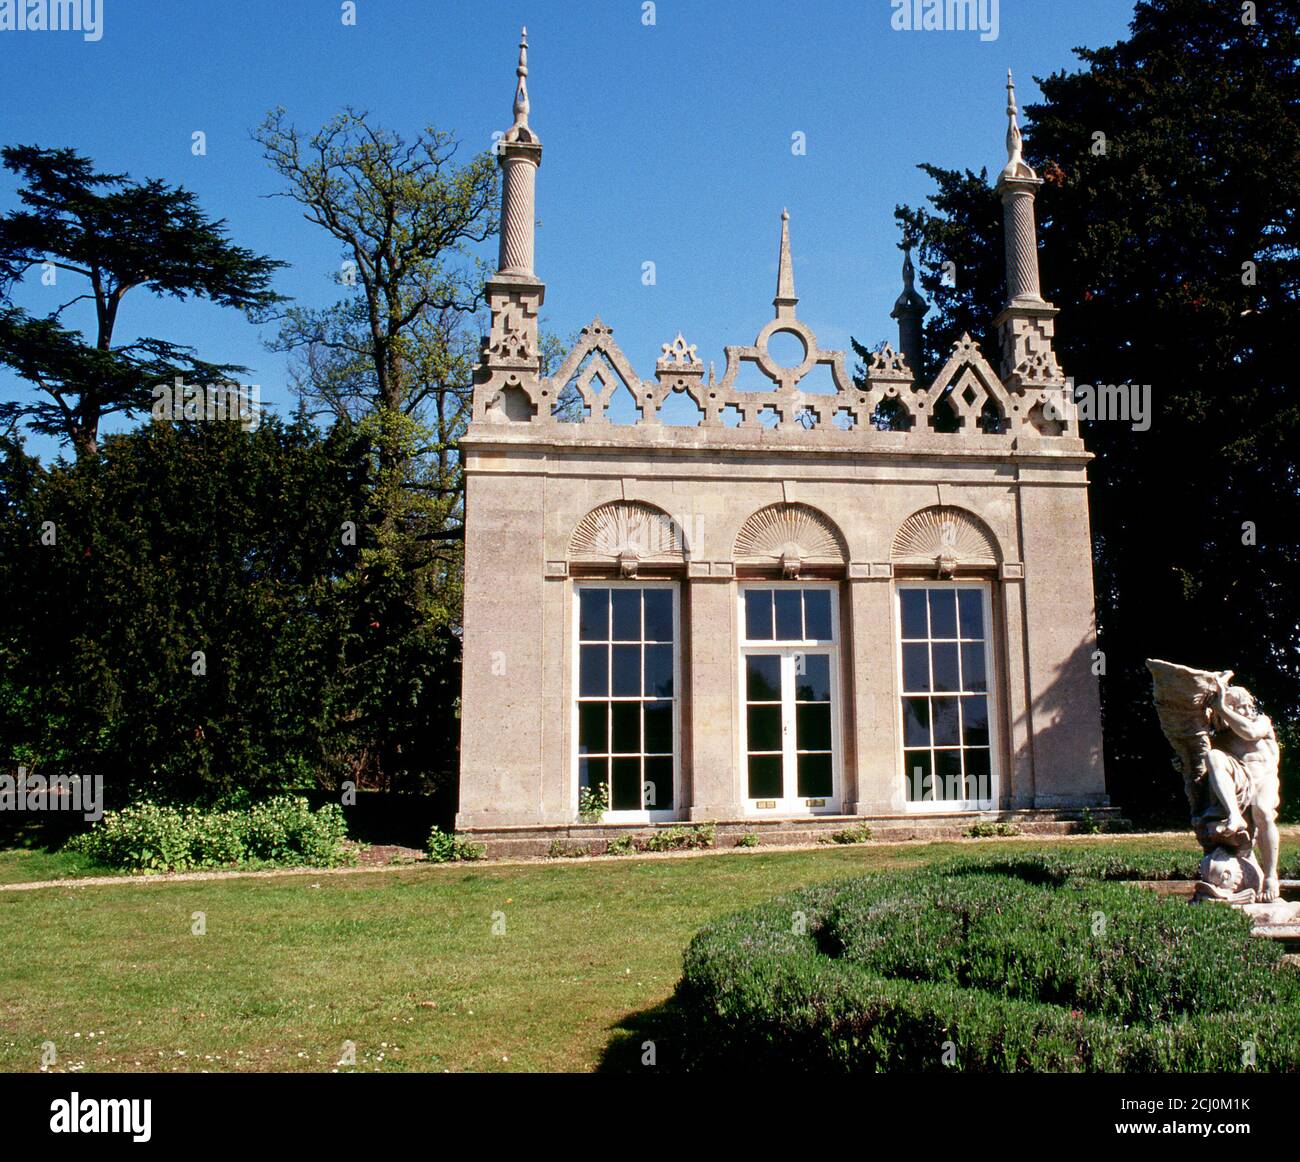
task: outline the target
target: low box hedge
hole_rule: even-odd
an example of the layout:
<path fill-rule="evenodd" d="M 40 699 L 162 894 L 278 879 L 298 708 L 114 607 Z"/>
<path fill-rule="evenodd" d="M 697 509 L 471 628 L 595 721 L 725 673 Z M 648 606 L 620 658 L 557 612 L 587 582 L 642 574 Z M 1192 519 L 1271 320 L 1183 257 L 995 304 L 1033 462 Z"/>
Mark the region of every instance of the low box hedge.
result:
<path fill-rule="evenodd" d="M 1249 918 L 1231 909 L 1168 898 L 1116 880 L 1182 878 L 1194 874 L 1196 859 L 1091 853 L 1039 853 L 951 862 L 931 869 L 869 876 L 798 892 L 706 926 L 689 945 L 675 1000 L 682 1018 L 685 1067 L 753 1070 L 1225 1072 L 1251 1068 L 1286 1072 L 1300 1068 L 1300 972 L 1281 964 L 1278 944 L 1249 936 Z"/>

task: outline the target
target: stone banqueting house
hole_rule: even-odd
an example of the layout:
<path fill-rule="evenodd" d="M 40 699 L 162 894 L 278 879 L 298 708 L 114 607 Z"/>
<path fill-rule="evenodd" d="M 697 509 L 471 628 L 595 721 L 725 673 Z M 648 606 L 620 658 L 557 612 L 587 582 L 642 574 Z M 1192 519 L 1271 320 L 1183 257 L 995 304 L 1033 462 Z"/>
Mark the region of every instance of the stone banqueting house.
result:
<path fill-rule="evenodd" d="M 641 378 L 598 316 L 552 375 L 543 374 L 537 325 L 545 288 L 534 272 L 535 185 L 543 147 L 529 120 L 525 35 L 520 51 L 513 123 L 498 147 L 503 183 L 499 266 L 487 289 L 491 320 L 475 382 L 472 421 L 461 443 L 466 491 L 462 746 L 458 827 L 506 844 L 558 834 L 608 835 L 621 826 L 710 820 L 773 838 L 862 816 L 935 831 L 983 815 L 1039 820 L 1106 805 L 1097 689 L 1085 449 L 1052 343 L 1056 310 L 1040 296 L 1034 206 L 1039 179 L 1022 159 L 1014 92 L 1008 77 L 1008 161 L 998 180 L 1005 215 L 1007 299 L 998 317 L 999 369 L 965 336 L 933 375 L 920 375 L 923 301 L 913 287 L 909 256 L 896 309 L 900 348 L 881 347 L 855 383 L 842 352 L 824 350 L 797 312 L 788 214 L 782 213 L 775 310 L 751 345 L 728 346 L 721 376 L 681 334 L 665 344 L 651 379 Z M 608 806 L 600 827 L 579 827 L 580 789 L 603 790 Z M 783 334 L 803 345 L 802 360 L 779 362 L 770 341 Z M 738 390 L 744 364 L 771 380 L 770 391 Z M 631 398 L 622 423 L 614 394 Z"/>

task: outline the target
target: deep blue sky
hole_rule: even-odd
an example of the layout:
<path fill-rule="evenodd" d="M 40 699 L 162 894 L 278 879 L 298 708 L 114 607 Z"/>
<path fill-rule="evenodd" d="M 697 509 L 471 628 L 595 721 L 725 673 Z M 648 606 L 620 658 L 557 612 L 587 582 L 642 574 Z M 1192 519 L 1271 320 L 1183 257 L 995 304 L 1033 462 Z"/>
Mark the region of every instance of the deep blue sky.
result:
<path fill-rule="evenodd" d="M 659 0 L 654 27 L 643 25 L 641 0 L 359 0 L 357 26 L 344 27 L 338 0 L 104 0 L 104 38 L 88 44 L 76 33 L 0 32 L 0 54 L 8 95 L 2 142 L 77 147 L 105 169 L 167 180 L 195 190 L 207 212 L 227 219 L 237 242 L 286 261 L 277 289 L 312 304 L 329 302 L 341 254 L 288 200 L 265 197 L 280 188 L 249 132 L 278 103 L 303 130 L 315 129 L 346 103 L 370 110 L 384 125 L 412 134 L 428 123 L 454 131 L 475 151 L 510 124 L 518 26 L 529 25 L 532 122 L 545 147 L 538 188 L 537 270 L 548 286 L 543 325 L 566 338 L 599 312 L 642 375 L 650 377 L 660 346 L 681 328 L 703 358 L 724 365 L 723 345 L 750 342 L 773 311 L 780 209 L 790 209 L 799 313 L 826 347 L 847 347 L 850 334 L 872 345 L 896 335 L 888 313 L 900 287 L 894 204 L 921 201 L 930 190 L 917 162 L 995 171 L 1005 162 L 1004 72 L 1014 68 L 1021 105 L 1040 99 L 1033 77 L 1076 67 L 1072 49 L 1125 38 L 1133 0 L 1001 0 L 997 40 L 962 31 L 895 32 L 889 0 L 820 0 L 799 6 L 775 0 Z M 286 408 L 285 357 L 265 351 L 263 334 L 236 312 L 151 298 L 139 289 L 127 298 L 117 339 L 144 333 L 196 346 L 208 360 L 247 364 L 267 403 Z M 55 290 L 33 285 L 18 301 L 42 312 L 76 294 L 66 282 Z M 32 390 L 0 369 L 0 398 Z M 14 205 L 12 175 L 0 174 L 0 211 Z M 207 133 L 207 156 L 191 155 L 191 134 Z M 806 134 L 806 156 L 792 155 L 791 134 Z M 656 263 L 657 285 L 641 284 L 645 261 Z M 33 437 L 29 448 L 49 456 L 55 443 Z"/>

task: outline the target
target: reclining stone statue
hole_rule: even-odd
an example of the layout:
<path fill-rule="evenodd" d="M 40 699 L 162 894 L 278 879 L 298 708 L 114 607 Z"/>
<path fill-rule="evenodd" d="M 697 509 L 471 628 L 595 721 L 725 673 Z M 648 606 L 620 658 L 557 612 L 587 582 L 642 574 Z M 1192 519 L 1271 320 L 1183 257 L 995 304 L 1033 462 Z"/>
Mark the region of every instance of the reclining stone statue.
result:
<path fill-rule="evenodd" d="M 1150 658 L 1146 663 L 1153 677 L 1154 699 L 1162 728 L 1175 753 L 1174 766 L 1183 776 L 1194 832 L 1204 852 L 1195 898 L 1224 900 L 1233 903 L 1271 902 L 1278 899 L 1278 827 L 1280 751 L 1271 720 L 1261 713 L 1247 688 L 1230 685 L 1233 671 L 1202 671 Z"/>

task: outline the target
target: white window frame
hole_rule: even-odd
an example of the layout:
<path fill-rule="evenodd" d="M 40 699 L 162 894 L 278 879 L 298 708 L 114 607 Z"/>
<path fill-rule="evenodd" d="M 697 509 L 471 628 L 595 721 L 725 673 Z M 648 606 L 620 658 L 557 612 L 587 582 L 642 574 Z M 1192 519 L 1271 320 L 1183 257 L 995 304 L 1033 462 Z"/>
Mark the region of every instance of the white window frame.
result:
<path fill-rule="evenodd" d="M 738 700 L 737 763 L 740 778 L 739 797 L 746 817 L 776 819 L 797 816 L 840 815 L 843 796 L 843 760 L 841 683 L 840 679 L 842 630 L 840 618 L 840 584 L 836 581 L 751 579 L 737 585 L 737 634 L 738 648 L 736 660 Z M 752 654 L 782 655 L 799 652 L 828 654 L 830 662 L 831 699 L 832 793 L 821 806 L 810 806 L 805 796 L 778 796 L 775 808 L 760 808 L 755 804 L 769 800 L 750 798 L 749 791 L 747 721 L 747 684 L 746 657 Z M 750 640 L 747 636 L 745 597 L 749 591 L 777 589 L 824 590 L 830 592 L 832 636 L 830 640 Z M 783 783 L 794 748 L 793 691 L 786 692 L 783 677 L 782 722 L 791 727 L 783 758 Z M 794 777 L 797 781 L 797 762 L 795 758 Z"/>
<path fill-rule="evenodd" d="M 897 768 L 903 780 L 903 801 L 906 812 L 920 814 L 942 814 L 977 811 L 984 812 L 999 810 L 1001 801 L 1001 771 L 1002 733 L 1001 683 L 997 673 L 992 614 L 992 582 L 984 578 L 946 580 L 908 579 L 895 581 L 891 615 L 894 643 L 896 696 Z M 901 592 L 906 589 L 937 589 L 978 589 L 981 594 L 981 607 L 984 629 L 984 654 L 989 732 L 990 797 L 988 801 L 967 799 L 953 800 L 913 801 L 908 796 L 908 780 L 911 776 L 906 767 L 905 727 L 903 706 L 906 695 L 903 687 Z"/>
<path fill-rule="evenodd" d="M 581 606 L 579 594 L 584 589 L 668 589 L 672 593 L 673 665 L 672 729 L 673 735 L 673 807 L 666 809 L 625 811 L 605 810 L 601 821 L 621 823 L 671 822 L 683 818 L 681 767 L 682 759 L 681 710 L 681 671 L 683 643 L 681 639 L 681 585 L 674 580 L 603 579 L 589 578 L 573 582 L 570 647 L 571 657 L 570 673 L 571 691 L 570 705 L 571 767 L 570 775 L 571 815 L 578 820 L 580 785 L 579 715 L 580 693 L 580 632 Z"/>

